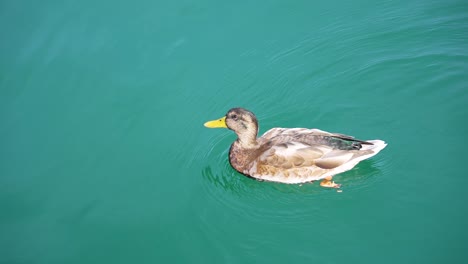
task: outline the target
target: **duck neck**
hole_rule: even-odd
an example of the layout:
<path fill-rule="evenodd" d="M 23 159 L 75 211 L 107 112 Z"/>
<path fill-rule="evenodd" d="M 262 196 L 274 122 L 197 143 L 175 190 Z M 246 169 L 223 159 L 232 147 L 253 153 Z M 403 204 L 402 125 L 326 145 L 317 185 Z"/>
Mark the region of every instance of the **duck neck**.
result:
<path fill-rule="evenodd" d="M 243 133 L 237 133 L 238 138 L 237 141 L 239 144 L 241 148 L 249 149 L 256 148 L 258 147 L 257 138 L 257 130 L 252 129 L 252 130 L 243 131 Z"/>

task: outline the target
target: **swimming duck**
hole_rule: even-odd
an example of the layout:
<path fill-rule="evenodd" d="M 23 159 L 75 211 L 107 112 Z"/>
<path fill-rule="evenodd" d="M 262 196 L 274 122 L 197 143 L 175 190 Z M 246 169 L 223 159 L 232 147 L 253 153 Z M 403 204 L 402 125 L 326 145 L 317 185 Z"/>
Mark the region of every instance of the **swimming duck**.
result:
<path fill-rule="evenodd" d="M 234 169 L 243 174 L 259 180 L 295 184 L 322 180 L 320 185 L 324 187 L 339 188 L 340 184 L 335 183 L 331 178 L 335 175 L 350 170 L 358 163 L 375 155 L 388 145 L 383 140 L 358 140 L 351 136 L 323 131 L 318 129 L 296 128 L 272 128 L 257 138 L 258 130 L 258 122 L 256 116 L 251 112 L 243 108 L 231 108 L 223 118 L 206 122 L 204 126 L 210 128 L 227 128 L 234 131 L 237 135 L 237 140 L 232 143 L 229 153 L 229 162 Z"/>

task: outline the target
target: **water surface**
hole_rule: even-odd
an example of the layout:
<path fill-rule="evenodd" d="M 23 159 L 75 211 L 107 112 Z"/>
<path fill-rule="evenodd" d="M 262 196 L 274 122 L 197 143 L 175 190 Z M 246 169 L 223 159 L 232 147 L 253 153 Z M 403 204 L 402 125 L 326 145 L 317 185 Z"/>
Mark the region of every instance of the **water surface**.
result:
<path fill-rule="evenodd" d="M 401 263 L 463 263 L 468 256 L 467 206 L 465 156 L 468 109 L 468 6 L 465 1 L 351 1 L 346 3 L 330 1 L 267 1 L 262 3 L 245 1 L 145 1 L 122 3 L 106 1 L 45 1 L 30 3 L 6 0 L 0 4 L 0 179 L 0 263 Z M 379 155 L 336 177 L 344 192 L 320 188 L 318 184 L 290 185 L 254 181 L 237 173 L 228 165 L 227 152 L 236 135 L 227 130 L 209 130 L 202 126 L 205 121 L 221 117 L 230 107 L 244 106 L 258 115 L 261 133 L 273 127 L 306 127 L 347 134 L 364 139 L 383 139 L 390 144 Z"/>

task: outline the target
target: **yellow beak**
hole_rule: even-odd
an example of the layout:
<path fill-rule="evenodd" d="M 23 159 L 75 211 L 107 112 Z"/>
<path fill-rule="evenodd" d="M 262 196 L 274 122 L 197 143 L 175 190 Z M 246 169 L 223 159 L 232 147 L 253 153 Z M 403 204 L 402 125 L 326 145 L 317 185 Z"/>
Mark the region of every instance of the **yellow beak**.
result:
<path fill-rule="evenodd" d="M 222 117 L 221 119 L 209 121 L 204 124 L 205 127 L 210 128 L 227 128 L 226 122 L 225 121 L 226 117 Z"/>

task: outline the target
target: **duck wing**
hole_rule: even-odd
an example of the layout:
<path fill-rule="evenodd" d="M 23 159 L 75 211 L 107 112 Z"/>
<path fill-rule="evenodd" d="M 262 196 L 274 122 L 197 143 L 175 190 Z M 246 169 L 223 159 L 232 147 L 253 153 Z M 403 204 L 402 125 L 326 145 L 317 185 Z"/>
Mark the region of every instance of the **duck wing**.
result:
<path fill-rule="evenodd" d="M 293 129 L 275 128 L 265 133 L 259 140 L 262 145 L 261 151 L 250 168 L 247 174 L 259 179 L 287 183 L 297 183 L 314 181 L 346 171 L 352 168 L 360 161 L 368 158 L 374 155 L 387 144 L 382 141 L 375 141 L 369 142 L 355 139 L 350 136 L 339 134 L 330 133 L 316 129 Z M 373 143 L 377 144 L 375 147 Z M 378 150 L 375 148 L 379 146 Z"/>
<path fill-rule="evenodd" d="M 371 145 L 373 143 L 362 140 L 357 139 L 351 136 L 337 133 L 332 133 L 324 131 L 317 129 L 295 128 L 290 129 L 282 128 L 273 128 L 266 132 L 260 139 L 267 141 L 272 141 L 277 143 L 292 142 L 299 142 L 308 145 L 320 145 L 332 147 L 332 148 L 344 150 L 361 149 L 363 145 Z"/>

